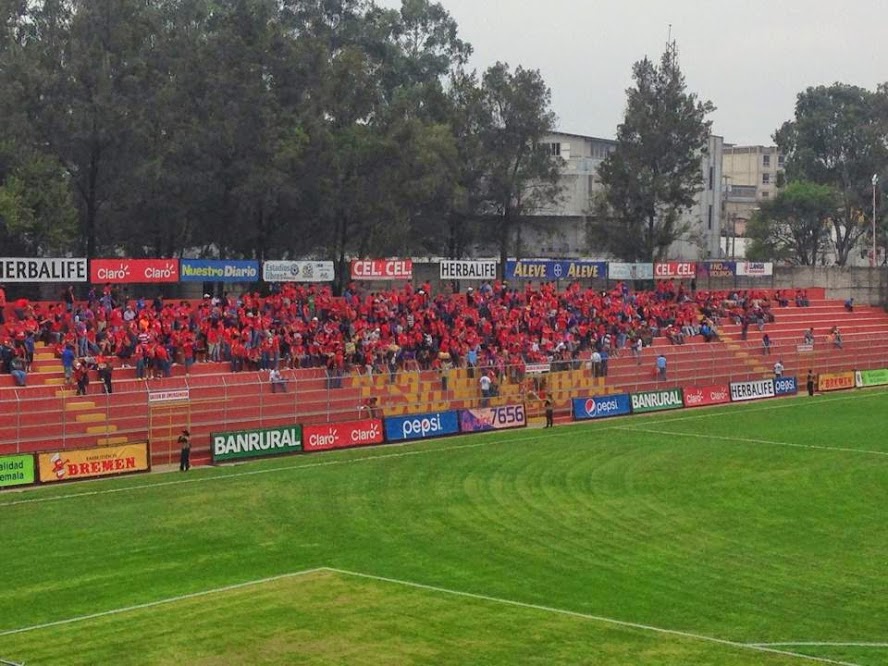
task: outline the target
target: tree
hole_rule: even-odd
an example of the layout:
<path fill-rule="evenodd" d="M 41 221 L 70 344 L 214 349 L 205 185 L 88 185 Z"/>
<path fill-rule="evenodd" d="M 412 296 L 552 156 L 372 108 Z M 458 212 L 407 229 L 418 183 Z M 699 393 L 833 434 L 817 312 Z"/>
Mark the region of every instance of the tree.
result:
<path fill-rule="evenodd" d="M 758 212 L 749 223 L 746 235 L 752 240 L 746 256 L 752 260 L 763 261 L 777 260 L 802 265 L 815 265 L 829 241 L 829 228 L 832 219 L 839 207 L 839 198 L 834 188 L 806 181 L 792 182 L 779 192 L 775 198 L 763 202 Z"/>
<path fill-rule="evenodd" d="M 480 143 L 482 154 L 482 190 L 478 213 L 490 221 L 484 225 L 490 228 L 499 250 L 501 271 L 512 249 L 520 250 L 520 232 L 524 217 L 539 211 L 556 202 L 561 194 L 559 163 L 540 141 L 555 129 L 555 115 L 550 109 L 551 93 L 538 71 L 518 67 L 512 72 L 507 64 L 498 63 L 484 72 L 481 87 L 480 110 L 481 114 Z"/>
<path fill-rule="evenodd" d="M 886 102 L 888 91 L 883 87 L 874 93 L 860 87 L 837 83 L 830 86 L 811 87 L 798 95 L 794 119 L 783 124 L 774 135 L 775 142 L 786 157 L 786 172 L 789 180 L 808 180 L 835 188 L 840 195 L 840 206 L 831 220 L 837 265 L 845 265 L 852 250 L 861 238 L 868 234 L 871 223 L 868 212 L 872 194 L 871 177 L 882 170 L 888 160 L 888 116 Z"/>
<path fill-rule="evenodd" d="M 629 261 L 654 261 L 663 258 L 671 245 L 689 230 L 680 221 L 681 215 L 691 207 L 702 186 L 701 157 L 706 153 L 711 124 L 705 117 L 715 109 L 709 101 L 698 101 L 696 94 L 687 92 L 685 79 L 677 63 L 674 48 L 666 48 L 659 65 L 646 58 L 633 65 L 634 87 L 627 90 L 627 106 L 623 122 L 619 125 L 615 148 L 600 165 L 599 174 L 604 192 L 593 202 L 594 212 L 589 230 L 590 239 L 599 248 L 603 247 L 621 259 Z"/>

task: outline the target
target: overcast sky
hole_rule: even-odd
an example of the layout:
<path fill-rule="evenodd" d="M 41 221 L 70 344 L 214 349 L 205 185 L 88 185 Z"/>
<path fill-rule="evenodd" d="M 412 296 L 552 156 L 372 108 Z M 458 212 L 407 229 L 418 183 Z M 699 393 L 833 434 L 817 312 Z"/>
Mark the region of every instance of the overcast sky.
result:
<path fill-rule="evenodd" d="M 807 87 L 839 81 L 872 89 L 888 79 L 888 48 L 884 45 L 888 27 L 888 0 L 733 0 L 439 0 L 459 24 L 462 38 L 474 46 L 473 66 L 481 70 L 499 60 L 540 70 L 551 91 L 560 130 L 608 138 L 613 138 L 625 108 L 625 90 L 631 83 L 631 64 L 647 55 L 658 60 L 666 43 L 670 23 L 689 90 L 716 104 L 712 132 L 735 144 L 770 144 L 774 129 L 793 116 L 796 95 Z M 401 0 L 378 0 L 379 5 L 398 7 Z"/>

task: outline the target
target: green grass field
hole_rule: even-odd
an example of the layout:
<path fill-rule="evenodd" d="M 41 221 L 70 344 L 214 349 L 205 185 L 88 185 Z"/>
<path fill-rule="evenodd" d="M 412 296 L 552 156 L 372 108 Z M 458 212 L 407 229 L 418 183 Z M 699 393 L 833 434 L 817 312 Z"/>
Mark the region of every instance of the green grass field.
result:
<path fill-rule="evenodd" d="M 888 392 L 856 392 L 623 419 L 265 461 L 237 466 L 142 476 L 0 494 L 2 585 L 0 600 L 0 658 L 35 666 L 54 664 L 853 664 L 888 664 L 888 441 L 885 431 Z"/>

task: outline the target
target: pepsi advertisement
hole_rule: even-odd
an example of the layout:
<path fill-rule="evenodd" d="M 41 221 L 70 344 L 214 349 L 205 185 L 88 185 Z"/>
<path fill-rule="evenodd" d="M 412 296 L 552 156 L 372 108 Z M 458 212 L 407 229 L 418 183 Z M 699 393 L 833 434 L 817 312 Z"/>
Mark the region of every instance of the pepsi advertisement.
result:
<path fill-rule="evenodd" d="M 631 414 L 631 399 L 629 394 L 615 394 L 582 398 L 573 398 L 572 403 L 574 420 L 585 420 L 605 418 L 615 416 Z"/>
<path fill-rule="evenodd" d="M 458 411 L 448 411 L 396 417 L 385 418 L 385 425 L 386 441 L 392 442 L 434 438 L 459 433 Z"/>
<path fill-rule="evenodd" d="M 775 396 L 790 395 L 795 395 L 798 391 L 798 384 L 797 379 L 794 375 L 790 377 L 783 377 L 775 378 L 774 380 Z"/>

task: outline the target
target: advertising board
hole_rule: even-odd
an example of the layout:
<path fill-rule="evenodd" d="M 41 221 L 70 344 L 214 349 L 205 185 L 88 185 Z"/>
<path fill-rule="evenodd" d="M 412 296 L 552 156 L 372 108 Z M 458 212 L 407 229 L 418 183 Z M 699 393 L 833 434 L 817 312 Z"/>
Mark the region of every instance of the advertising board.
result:
<path fill-rule="evenodd" d="M 728 261 L 710 261 L 706 262 L 697 262 L 697 277 L 732 277 L 736 275 L 736 270 L 737 266 L 736 262 Z"/>
<path fill-rule="evenodd" d="M 737 262 L 737 276 L 758 277 L 773 276 L 773 262 Z"/>
<path fill-rule="evenodd" d="M 770 379 L 736 382 L 730 384 L 731 401 L 733 402 L 754 400 L 775 397 L 775 392 L 774 379 Z"/>
<path fill-rule="evenodd" d="M 87 260 L 83 258 L 11 258 L 5 257 L 0 259 L 0 283 L 51 283 L 55 282 L 82 283 L 88 281 Z"/>
<path fill-rule="evenodd" d="M 675 409 L 681 408 L 684 406 L 681 388 L 675 388 L 655 391 L 640 392 L 631 394 L 632 413 L 641 413 Z"/>
<path fill-rule="evenodd" d="M 855 373 L 855 384 L 859 388 L 879 386 L 888 384 L 888 369 L 879 369 L 875 370 L 862 370 Z"/>
<path fill-rule="evenodd" d="M 390 442 L 435 438 L 459 432 L 459 420 L 457 411 L 447 411 L 386 418 L 384 421 L 386 440 Z"/>
<path fill-rule="evenodd" d="M 18 455 L 0 456 L 0 488 L 5 488 L 23 485 L 28 485 L 36 482 L 34 459 L 34 455 Z"/>
<path fill-rule="evenodd" d="M 654 275 L 655 279 L 690 278 L 696 277 L 696 262 L 684 262 L 674 261 L 654 264 Z"/>
<path fill-rule="evenodd" d="M 180 281 L 185 282 L 252 282 L 259 280 L 259 263 L 255 261 L 224 260 L 188 259 L 184 258 L 180 260 Z"/>
<path fill-rule="evenodd" d="M 506 406 L 461 410 L 459 414 L 460 428 L 461 432 L 476 432 L 526 427 L 526 418 L 524 405 L 519 404 Z"/>
<path fill-rule="evenodd" d="M 39 481 L 45 483 L 111 476 L 146 471 L 150 469 L 147 443 L 133 443 L 125 445 L 74 450 L 67 450 L 38 454 Z"/>
<path fill-rule="evenodd" d="M 350 275 L 352 280 L 411 280 L 413 273 L 413 263 L 411 259 L 371 259 L 369 260 L 352 260 L 350 267 Z"/>
<path fill-rule="evenodd" d="M 254 458 L 295 453 L 302 451 L 302 425 L 297 425 L 216 433 L 211 433 L 211 448 L 213 462 Z"/>
<path fill-rule="evenodd" d="M 303 282 L 307 283 L 326 282 L 332 282 L 335 278 L 334 262 L 330 261 L 265 261 L 262 265 L 262 280 L 266 282 Z"/>
<path fill-rule="evenodd" d="M 148 283 L 174 283 L 179 281 L 179 265 L 177 259 L 92 259 L 90 263 L 90 282 L 97 283 L 135 284 Z"/>
<path fill-rule="evenodd" d="M 384 440 L 383 431 L 383 422 L 379 419 L 367 419 L 333 424 L 317 425 L 307 425 L 303 427 L 303 451 L 311 452 L 334 449 L 381 444 Z"/>
<path fill-rule="evenodd" d="M 187 389 L 181 389 L 161 391 L 152 391 L 148 393 L 148 400 L 149 404 L 176 402 L 184 402 L 190 400 L 190 389 L 186 388 Z"/>
<path fill-rule="evenodd" d="M 583 420 L 596 419 L 629 414 L 631 413 L 631 400 L 629 394 L 614 394 L 581 398 L 573 398 L 572 403 L 572 409 L 574 420 Z"/>
<path fill-rule="evenodd" d="M 505 266 L 505 279 L 541 280 L 545 281 L 558 280 L 569 280 L 607 278 L 607 263 L 601 261 L 575 260 L 523 259 L 521 260 L 507 260 Z"/>
<path fill-rule="evenodd" d="M 795 376 L 788 377 L 784 376 L 782 377 L 773 379 L 776 396 L 790 395 L 794 395 L 798 393 L 798 382 Z"/>
<path fill-rule="evenodd" d="M 687 387 L 683 389 L 684 399 L 684 403 L 686 407 L 693 407 L 722 404 L 730 402 L 730 388 L 726 385 L 711 385 L 699 387 Z"/>
<path fill-rule="evenodd" d="M 850 389 L 855 387 L 855 372 L 822 373 L 818 375 L 817 390 L 821 392 L 827 392 Z"/>
<path fill-rule="evenodd" d="M 461 279 L 472 280 L 494 280 L 497 276 L 497 262 L 493 260 L 487 261 L 467 261 L 445 260 L 440 262 L 439 266 L 440 274 L 440 279 L 445 280 Z"/>
<path fill-rule="evenodd" d="M 615 280 L 649 280 L 653 279 L 653 263 L 626 263 L 612 262 L 607 265 L 608 279 Z"/>

